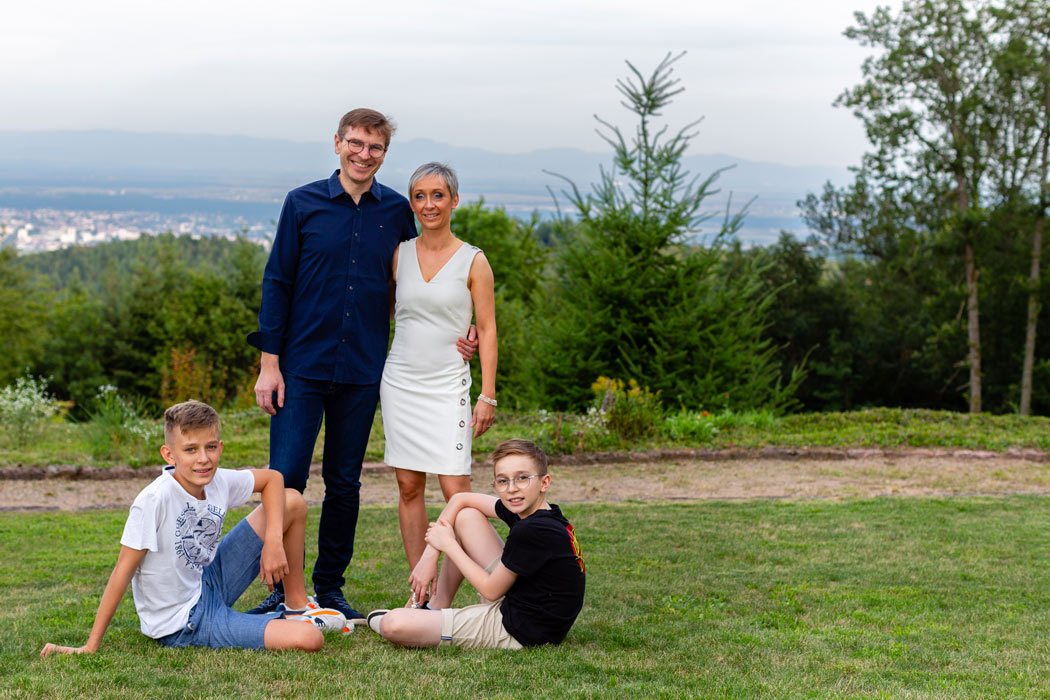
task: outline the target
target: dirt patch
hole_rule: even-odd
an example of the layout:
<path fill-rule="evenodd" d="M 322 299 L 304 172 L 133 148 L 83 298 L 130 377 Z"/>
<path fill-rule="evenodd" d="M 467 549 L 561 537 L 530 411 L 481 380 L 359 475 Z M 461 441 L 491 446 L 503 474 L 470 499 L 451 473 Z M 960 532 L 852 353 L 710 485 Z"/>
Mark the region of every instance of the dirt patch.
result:
<path fill-rule="evenodd" d="M 967 495 L 1050 494 L 1050 462 L 1042 452 L 1002 454 L 970 451 L 796 450 L 792 449 L 709 454 L 690 451 L 565 459 L 552 465 L 553 482 L 550 500 L 559 503 L 588 501 L 742 499 L 836 499 L 887 496 L 949 497 Z M 0 510 L 68 510 L 127 507 L 157 470 L 125 470 L 112 473 L 120 478 L 84 478 L 99 475 L 84 470 L 52 469 L 49 478 L 46 469 L 23 478 L 0 478 Z M 396 504 L 397 490 L 392 471 L 378 464 L 369 464 L 362 475 L 362 502 Z M 491 493 L 491 472 L 487 466 L 475 465 L 472 479 L 474 491 Z M 317 471 L 310 480 L 305 496 L 312 505 L 322 502 L 323 484 Z M 427 500 L 438 505 L 443 500 L 435 477 L 428 480 Z"/>

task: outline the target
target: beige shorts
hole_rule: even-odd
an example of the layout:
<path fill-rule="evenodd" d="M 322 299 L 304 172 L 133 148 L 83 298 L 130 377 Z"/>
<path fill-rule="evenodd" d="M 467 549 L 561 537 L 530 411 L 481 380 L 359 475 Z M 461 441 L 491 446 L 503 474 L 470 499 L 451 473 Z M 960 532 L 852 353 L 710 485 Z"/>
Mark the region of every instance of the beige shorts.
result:
<path fill-rule="evenodd" d="M 504 628 L 500 608 L 503 599 L 489 601 L 481 597 L 484 602 L 458 609 L 448 608 L 442 610 L 442 625 L 440 646 L 448 645 L 472 648 L 523 649 L 523 646 Z M 496 558 L 485 570 L 490 573 L 494 570 L 500 559 Z"/>

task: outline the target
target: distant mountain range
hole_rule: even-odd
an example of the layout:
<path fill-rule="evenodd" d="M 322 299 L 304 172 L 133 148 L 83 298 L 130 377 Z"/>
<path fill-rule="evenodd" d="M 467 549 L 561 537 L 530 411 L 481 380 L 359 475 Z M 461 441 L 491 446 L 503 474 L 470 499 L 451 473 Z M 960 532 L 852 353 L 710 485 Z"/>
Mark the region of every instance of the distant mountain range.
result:
<path fill-rule="evenodd" d="M 286 191 L 294 186 L 329 175 L 338 165 L 330 140 L 313 143 L 234 136 L 105 131 L 22 132 L 0 131 L 0 207 L 29 208 L 126 208 L 132 195 L 138 208 L 154 205 L 160 210 L 230 208 L 274 218 Z M 566 183 L 544 171 L 561 173 L 585 190 L 599 175 L 599 167 L 611 164 L 611 155 L 568 148 L 548 148 L 522 153 L 496 153 L 484 149 L 454 146 L 424 139 L 401 141 L 395 139 L 378 179 L 402 192 L 414 167 L 434 159 L 454 166 L 460 177 L 462 195 L 469 201 L 484 196 L 487 203 L 503 206 L 512 214 L 554 210 L 548 187 L 559 192 Z M 722 191 L 710 200 L 712 213 L 723 210 L 730 192 L 736 206 L 756 197 L 741 237 L 754 242 L 770 242 L 781 228 L 803 232 L 794 202 L 823 186 L 824 181 L 848 182 L 847 169 L 827 166 L 797 166 L 742 160 L 725 154 L 687 155 L 683 164 L 693 173 L 705 176 L 727 166 L 715 185 Z"/>

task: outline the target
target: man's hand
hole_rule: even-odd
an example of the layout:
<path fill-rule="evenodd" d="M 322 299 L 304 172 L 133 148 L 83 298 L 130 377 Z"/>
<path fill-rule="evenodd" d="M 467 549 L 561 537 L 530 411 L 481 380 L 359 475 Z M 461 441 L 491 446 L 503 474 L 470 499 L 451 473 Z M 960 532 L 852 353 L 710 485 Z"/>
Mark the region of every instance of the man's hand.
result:
<path fill-rule="evenodd" d="M 471 325 L 468 329 L 466 338 L 461 337 L 457 339 L 456 347 L 466 362 L 470 362 L 477 351 L 479 346 L 477 336 L 476 325 Z"/>
<path fill-rule="evenodd" d="M 255 386 L 255 392 L 257 405 L 268 414 L 272 416 L 276 414 L 278 408 L 283 407 L 285 395 L 285 384 L 279 366 L 279 359 L 277 355 L 263 352 L 261 360 L 259 377 Z M 273 400 L 276 391 L 276 406 Z"/>
<path fill-rule="evenodd" d="M 282 543 L 278 542 L 272 544 L 265 542 L 260 557 L 260 579 L 272 592 L 274 584 L 278 583 L 289 571 L 286 554 Z"/>
<path fill-rule="evenodd" d="M 40 658 L 46 658 L 51 655 L 56 653 L 69 655 L 87 653 L 93 653 L 93 650 L 89 650 L 86 645 L 76 648 L 48 643 L 43 648 L 40 653 Z"/>

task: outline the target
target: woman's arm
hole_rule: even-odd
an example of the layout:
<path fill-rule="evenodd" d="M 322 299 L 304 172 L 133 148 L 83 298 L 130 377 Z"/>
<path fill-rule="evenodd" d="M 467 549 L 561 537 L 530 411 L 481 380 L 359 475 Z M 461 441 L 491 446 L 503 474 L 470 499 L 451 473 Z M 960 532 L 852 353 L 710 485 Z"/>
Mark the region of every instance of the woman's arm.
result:
<path fill-rule="evenodd" d="M 489 399 L 496 399 L 495 388 L 498 348 L 495 313 L 494 290 L 494 278 L 490 265 L 482 252 L 475 256 L 469 273 L 468 284 L 474 305 L 482 375 L 482 394 Z M 478 437 L 489 429 L 494 419 L 495 407 L 480 399 L 475 405 L 472 424 L 475 428 L 474 437 Z"/>
<path fill-rule="evenodd" d="M 391 277 L 388 282 L 389 292 L 389 308 L 390 320 L 394 319 L 396 303 L 396 277 L 398 261 L 398 256 L 400 245 L 394 249 L 391 266 Z"/>

